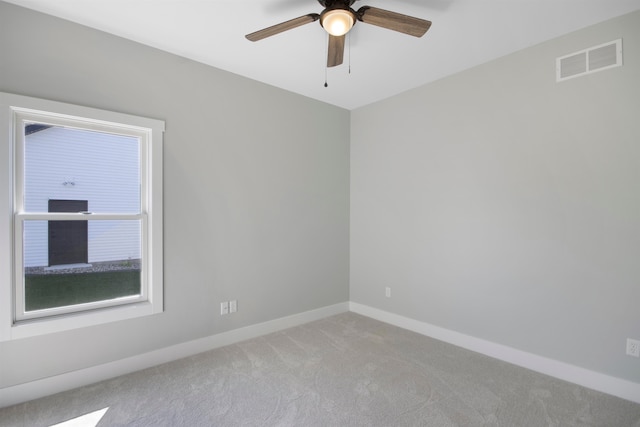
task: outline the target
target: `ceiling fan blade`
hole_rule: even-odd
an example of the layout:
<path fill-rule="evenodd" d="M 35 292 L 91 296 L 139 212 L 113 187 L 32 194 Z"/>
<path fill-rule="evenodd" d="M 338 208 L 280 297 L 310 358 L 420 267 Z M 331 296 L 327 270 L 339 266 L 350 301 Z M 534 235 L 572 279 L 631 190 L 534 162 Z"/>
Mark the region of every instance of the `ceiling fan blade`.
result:
<path fill-rule="evenodd" d="M 335 36 L 329 35 L 328 55 L 327 62 L 327 67 L 331 67 L 339 65 L 343 63 L 343 59 L 345 43 L 345 35 L 339 36 Z"/>
<path fill-rule="evenodd" d="M 426 20 L 369 6 L 363 6 L 356 13 L 358 20 L 363 22 L 417 37 L 424 35 L 431 25 L 431 22 Z"/>
<path fill-rule="evenodd" d="M 320 15 L 315 13 L 311 13 L 279 24 L 248 34 L 245 37 L 249 40 L 255 42 L 291 29 L 313 22 L 319 19 Z"/>

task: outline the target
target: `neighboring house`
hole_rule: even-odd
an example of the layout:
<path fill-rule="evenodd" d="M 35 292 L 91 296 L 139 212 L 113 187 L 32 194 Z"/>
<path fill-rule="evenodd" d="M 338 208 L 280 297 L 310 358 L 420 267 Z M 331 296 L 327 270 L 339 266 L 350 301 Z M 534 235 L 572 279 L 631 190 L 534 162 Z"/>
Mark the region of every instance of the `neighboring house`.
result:
<path fill-rule="evenodd" d="M 133 137 L 59 127 L 52 127 L 35 124 L 25 127 L 25 186 L 24 207 L 26 212 L 72 212 L 87 211 L 95 213 L 136 213 L 140 211 L 140 157 L 138 140 Z M 90 221 L 30 221 L 25 226 L 25 243 L 24 266 L 30 267 L 140 259 L 140 227 L 138 221 Z"/>

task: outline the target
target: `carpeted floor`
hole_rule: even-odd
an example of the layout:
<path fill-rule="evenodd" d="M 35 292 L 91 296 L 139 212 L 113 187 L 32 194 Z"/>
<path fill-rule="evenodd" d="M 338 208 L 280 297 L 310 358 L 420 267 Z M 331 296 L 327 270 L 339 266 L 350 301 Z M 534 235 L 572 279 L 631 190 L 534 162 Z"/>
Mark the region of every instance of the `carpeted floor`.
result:
<path fill-rule="evenodd" d="M 507 427 L 574 426 L 640 427 L 640 405 L 565 382 L 499 361 L 352 313 L 345 313 L 294 328 L 214 350 L 191 357 L 106 381 L 0 410 L 0 426 L 48 426 L 108 407 L 98 426 L 503 426 Z"/>

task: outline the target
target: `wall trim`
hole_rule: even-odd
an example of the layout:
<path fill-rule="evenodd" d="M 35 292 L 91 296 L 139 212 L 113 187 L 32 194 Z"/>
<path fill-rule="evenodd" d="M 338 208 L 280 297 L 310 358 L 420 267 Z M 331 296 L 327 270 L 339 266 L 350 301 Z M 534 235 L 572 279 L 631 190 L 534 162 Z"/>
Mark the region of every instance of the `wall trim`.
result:
<path fill-rule="evenodd" d="M 344 302 L 244 327 L 175 345 L 150 352 L 111 362 L 34 381 L 0 389 L 0 408 L 20 403 L 105 380 L 179 359 L 217 348 L 300 325 L 349 311 L 349 302 Z"/>
<path fill-rule="evenodd" d="M 123 359 L 26 383 L 0 389 L 0 408 L 20 403 L 94 383 L 214 349 L 349 311 L 495 358 L 522 367 L 595 390 L 638 403 L 640 403 L 640 384 L 610 376 L 478 338 L 354 302 L 344 302 L 244 327 Z"/>
<path fill-rule="evenodd" d="M 471 336 L 406 317 L 354 302 L 349 302 L 349 311 L 359 314 L 442 341 L 522 367 L 566 381 L 640 404 L 640 384 L 607 375 L 569 364 Z"/>

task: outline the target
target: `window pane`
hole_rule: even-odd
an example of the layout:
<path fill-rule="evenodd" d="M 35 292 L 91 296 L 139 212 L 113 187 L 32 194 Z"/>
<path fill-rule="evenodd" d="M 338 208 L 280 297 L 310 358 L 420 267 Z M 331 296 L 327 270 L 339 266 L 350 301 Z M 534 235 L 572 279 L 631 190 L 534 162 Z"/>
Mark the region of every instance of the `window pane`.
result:
<path fill-rule="evenodd" d="M 49 212 L 47 204 L 50 199 L 63 200 L 87 200 L 87 210 L 97 213 L 140 213 L 140 141 L 136 137 L 33 123 L 28 123 L 25 127 L 25 165 L 24 206 L 25 212 Z"/>
<path fill-rule="evenodd" d="M 141 256 L 141 220 L 37 221 L 29 220 L 24 222 L 24 296 L 26 312 L 93 302 L 108 301 L 117 298 L 136 296 L 141 294 L 140 260 Z"/>

